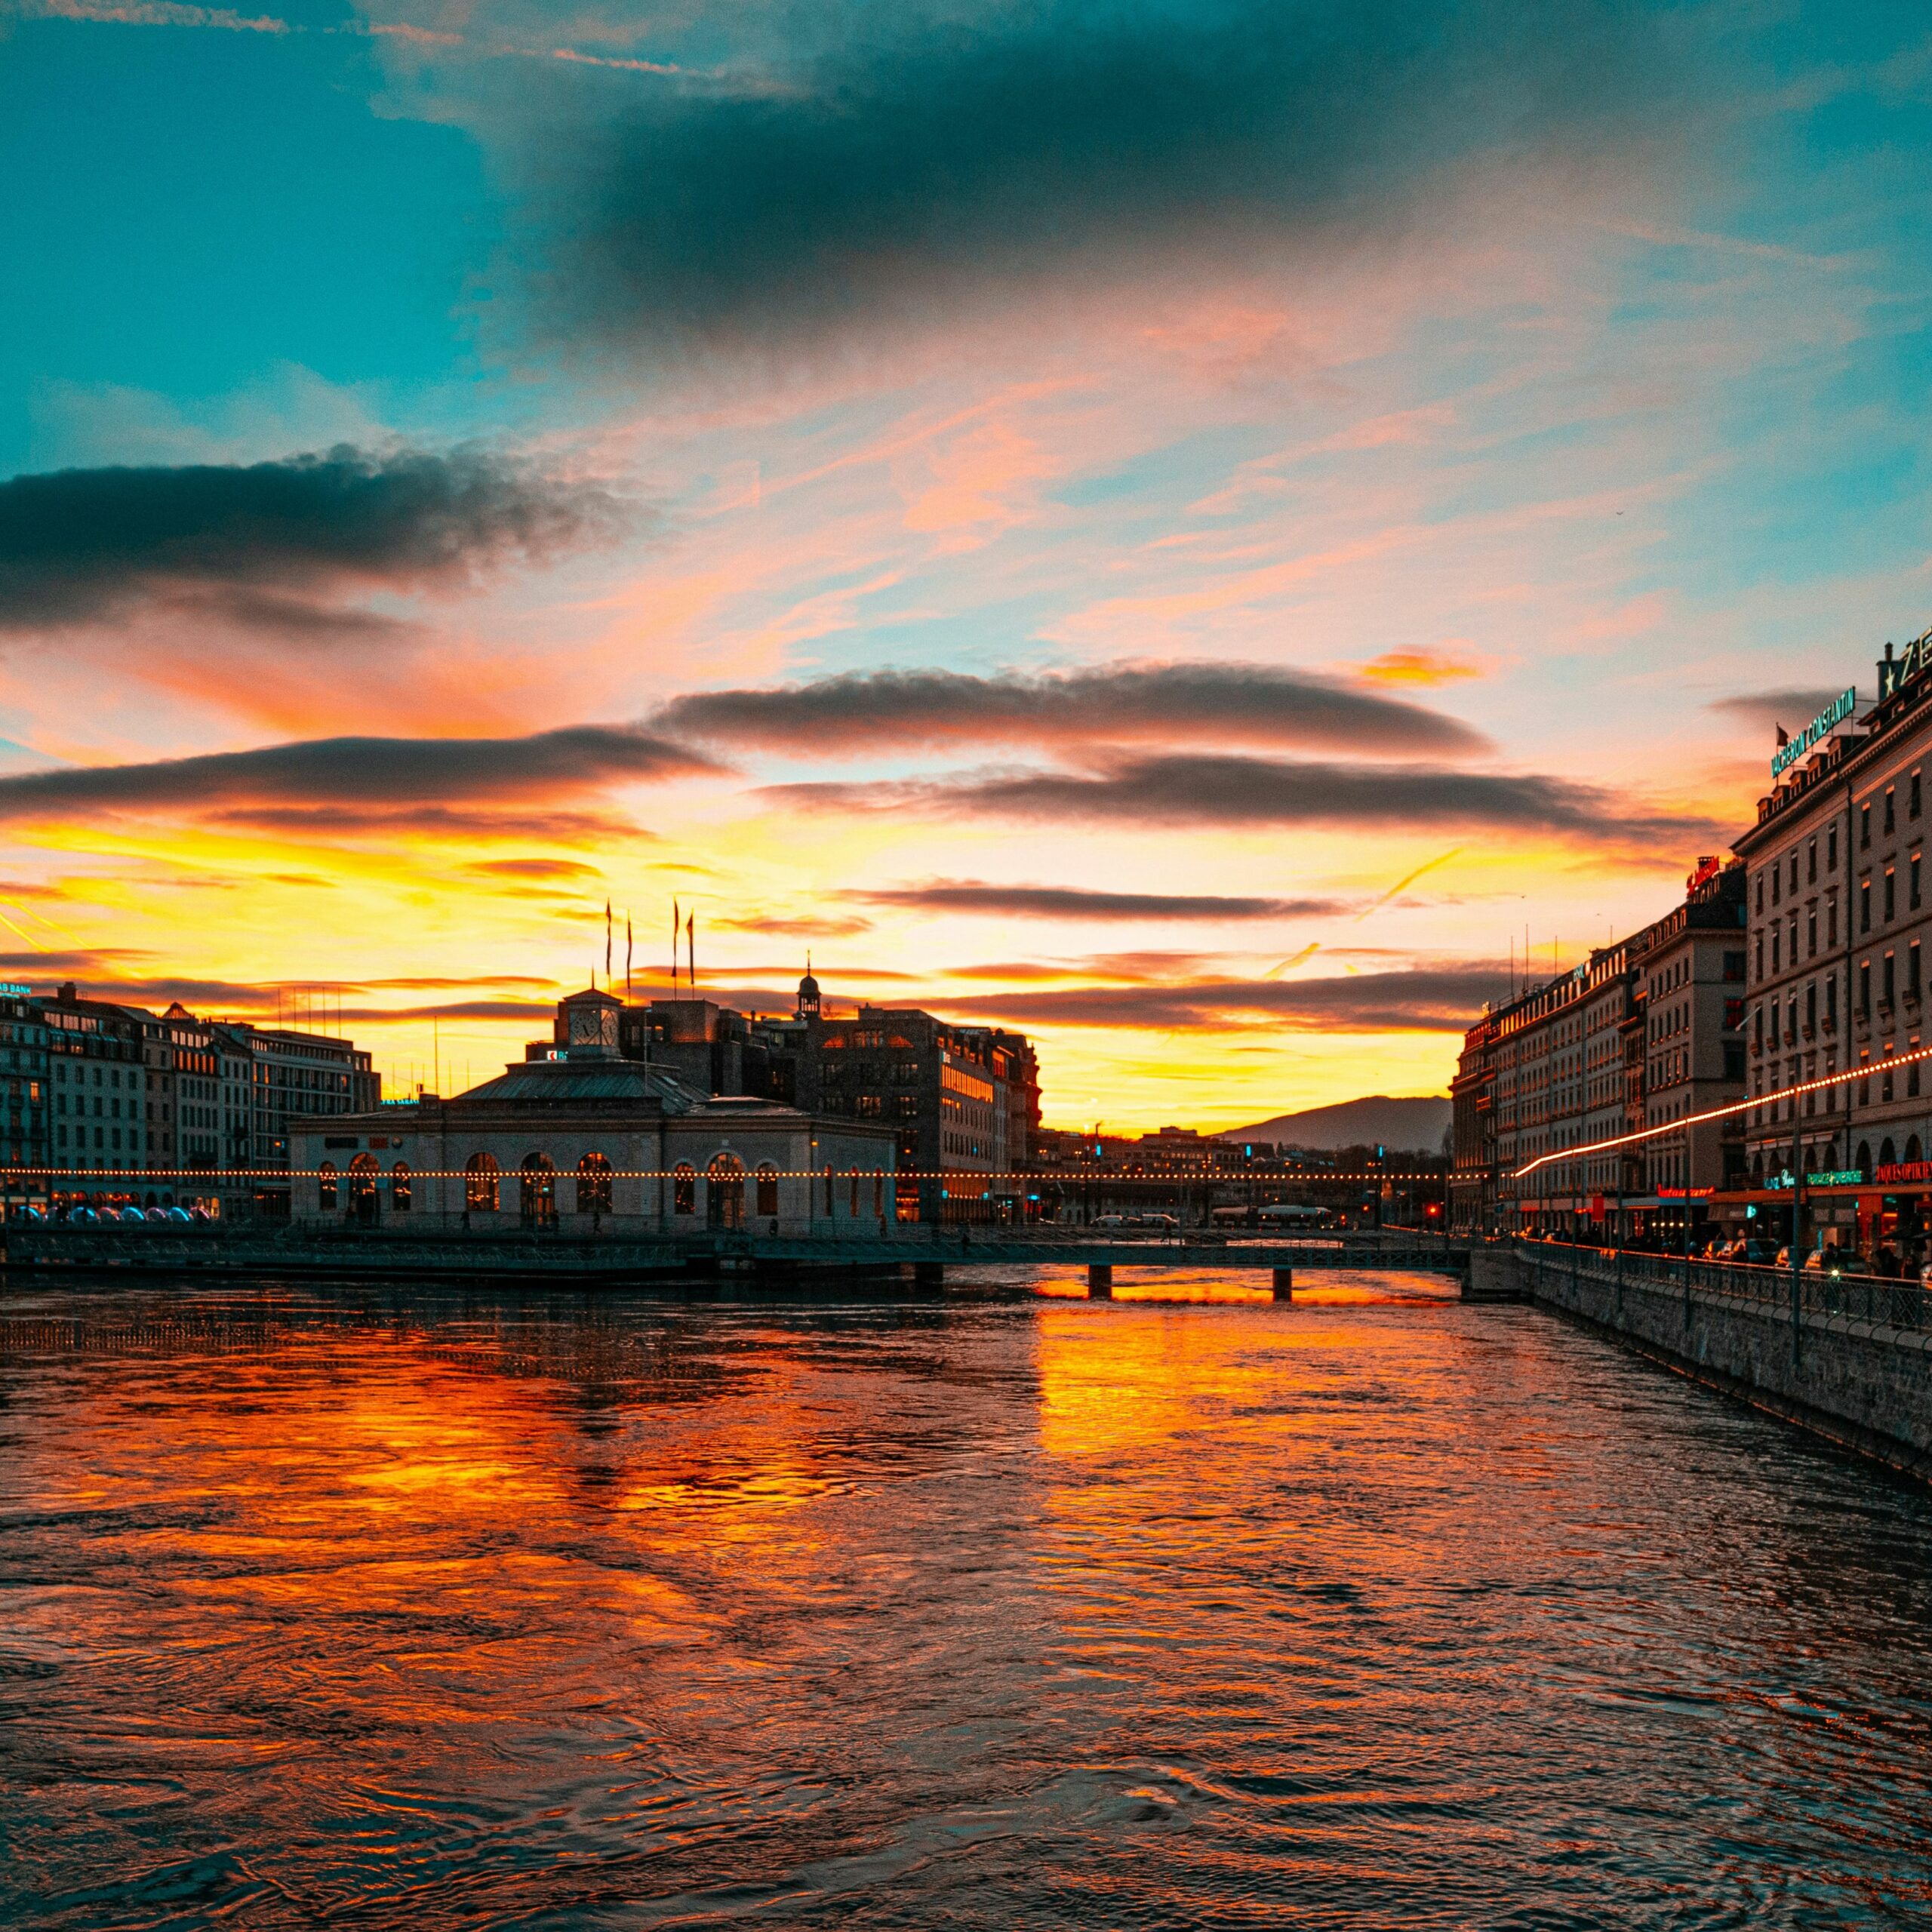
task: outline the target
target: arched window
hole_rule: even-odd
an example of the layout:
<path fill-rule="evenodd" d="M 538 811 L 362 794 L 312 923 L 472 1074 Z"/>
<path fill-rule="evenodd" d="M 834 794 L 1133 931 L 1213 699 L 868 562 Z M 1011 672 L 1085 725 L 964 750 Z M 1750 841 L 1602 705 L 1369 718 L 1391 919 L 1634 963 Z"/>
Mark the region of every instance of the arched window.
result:
<path fill-rule="evenodd" d="M 755 1213 L 761 1217 L 776 1217 L 779 1213 L 779 1191 L 777 1172 L 769 1162 L 761 1165 L 757 1172 Z"/>
<path fill-rule="evenodd" d="M 848 1211 L 851 1218 L 857 1218 L 860 1211 L 860 1177 L 859 1171 L 854 1169 L 851 1174 Z"/>
<path fill-rule="evenodd" d="M 577 1163 L 576 1212 L 607 1216 L 612 1211 L 612 1189 L 611 1165 L 607 1156 L 595 1152 L 584 1155 Z"/>
<path fill-rule="evenodd" d="M 392 1167 L 391 1175 L 391 1200 L 392 1211 L 408 1211 L 412 1207 L 412 1183 L 411 1172 L 407 1164 L 398 1161 Z"/>
<path fill-rule="evenodd" d="M 689 1164 L 680 1162 L 673 1172 L 673 1209 L 675 1214 L 685 1216 L 694 1215 L 696 1210 L 696 1171 Z"/>
<path fill-rule="evenodd" d="M 355 1155 L 349 1164 L 348 1183 L 350 1211 L 358 1219 L 372 1223 L 377 1217 L 378 1206 L 378 1164 L 374 1155 L 363 1152 Z"/>
<path fill-rule="evenodd" d="M 1894 1143 L 1888 1136 L 1881 1142 L 1878 1157 L 1880 1165 L 1885 1166 L 1894 1164 L 1896 1160 Z"/>
<path fill-rule="evenodd" d="M 1872 1165 L 1870 1146 L 1868 1142 L 1861 1142 L 1857 1150 L 1857 1165 L 1863 1180 L 1869 1180 L 1872 1177 Z"/>
<path fill-rule="evenodd" d="M 1923 1158 L 1921 1141 L 1915 1134 L 1909 1137 L 1904 1152 L 1904 1159 L 1909 1164 L 1916 1164 Z"/>
<path fill-rule="evenodd" d="M 337 1204 L 337 1170 L 332 1163 L 325 1161 L 320 1164 L 318 1171 L 318 1206 L 322 1211 L 333 1211 Z"/>
<path fill-rule="evenodd" d="M 499 1205 L 499 1166 L 494 1157 L 486 1152 L 473 1155 L 466 1164 L 465 1208 L 471 1211 L 496 1212 Z"/>
<path fill-rule="evenodd" d="M 884 1215 L 884 1177 L 882 1171 L 874 1174 L 872 1210 L 874 1218 L 883 1220 Z"/>
<path fill-rule="evenodd" d="M 715 1228 L 735 1229 L 743 1226 L 744 1215 L 744 1170 L 742 1162 L 730 1152 L 720 1152 L 709 1163 L 706 1173 L 709 1223 Z"/>
<path fill-rule="evenodd" d="M 521 1164 L 519 1202 L 521 1219 L 526 1227 L 545 1227 L 554 1226 L 555 1217 L 555 1164 L 540 1151 L 527 1155 Z"/>

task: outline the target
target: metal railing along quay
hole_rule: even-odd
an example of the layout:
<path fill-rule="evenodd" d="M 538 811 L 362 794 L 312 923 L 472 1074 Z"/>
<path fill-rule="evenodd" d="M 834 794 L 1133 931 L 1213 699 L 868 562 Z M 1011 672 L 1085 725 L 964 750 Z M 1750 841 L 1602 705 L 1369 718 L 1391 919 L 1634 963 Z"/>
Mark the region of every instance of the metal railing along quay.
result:
<path fill-rule="evenodd" d="M 1685 1257 L 1654 1251 L 1527 1241 L 1515 1244 L 1518 1262 L 1538 1281 L 1551 1276 L 1591 1280 L 1611 1288 L 1636 1284 L 1692 1297 L 1706 1296 L 1774 1309 L 1794 1318 L 1835 1318 L 1911 1331 L 1932 1329 L 1932 1293 L 1915 1280 Z"/>

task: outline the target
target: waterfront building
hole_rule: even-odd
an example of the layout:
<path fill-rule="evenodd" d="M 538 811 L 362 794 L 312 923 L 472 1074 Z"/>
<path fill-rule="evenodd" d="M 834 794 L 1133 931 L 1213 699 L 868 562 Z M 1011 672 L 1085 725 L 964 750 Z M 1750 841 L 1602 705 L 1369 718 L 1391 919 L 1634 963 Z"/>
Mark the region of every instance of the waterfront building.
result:
<path fill-rule="evenodd" d="M 77 1170 L 89 1177 L 68 1185 L 57 1177 L 51 1191 L 57 1201 L 69 1193 L 105 1191 L 133 1195 L 140 1190 L 133 1180 L 118 1177 L 111 1185 L 92 1177 L 137 1177 L 148 1164 L 146 1105 L 146 1072 L 143 1022 L 124 1007 L 81 996 L 74 982 L 63 983 L 54 995 L 24 1002 L 35 1008 L 48 1048 L 46 1094 L 51 1103 L 52 1134 L 49 1166 Z"/>
<path fill-rule="evenodd" d="M 1803 755 L 1782 757 L 1753 826 L 1736 843 L 1749 872 L 1749 1066 L 1752 1107 L 1744 1128 L 1751 1189 L 1771 1194 L 1788 1183 L 1884 1189 L 1840 1201 L 1820 1193 L 1814 1224 L 1858 1219 L 1867 1232 L 1882 1217 L 1890 1232 L 1903 1205 L 1907 1232 L 1914 1233 L 1927 1177 L 1921 1173 L 1932 1140 L 1932 1087 L 1917 1064 L 1807 1092 L 1806 1082 L 1916 1049 L 1926 1041 L 1924 959 L 1932 934 L 1924 875 L 1927 775 L 1932 769 L 1932 646 L 1924 637 L 1878 664 L 1879 699 L 1870 706 L 1839 703 L 1829 727 L 1802 734 Z"/>
<path fill-rule="evenodd" d="M 124 1009 L 140 1029 L 146 1074 L 143 1103 L 148 1168 L 171 1178 L 182 1168 L 214 1171 L 227 1164 L 237 1149 L 223 1134 L 232 1125 L 225 1118 L 221 1044 L 215 1023 L 198 1018 L 177 1001 L 159 1017 L 133 1007 Z"/>
<path fill-rule="evenodd" d="M 1593 1228 L 1654 1229 L 1660 1219 L 1681 1229 L 1687 1198 L 1692 1226 L 1709 1217 L 1708 1198 L 1743 1173 L 1742 1143 L 1734 1124 L 1687 1125 L 1682 1134 L 1613 1148 L 1600 1144 L 1743 1098 L 1744 884 L 1743 866 L 1701 860 L 1678 907 L 1629 939 L 1592 952 L 1583 963 L 1485 1012 L 1466 1032 L 1452 1089 L 1451 1218 L 1463 1229 L 1577 1233 Z M 1549 1160 L 1570 1148 L 1596 1150 Z"/>
<path fill-rule="evenodd" d="M 249 1091 L 250 1168 L 260 1171 L 287 1170 L 291 1165 L 295 1137 L 300 1125 L 317 1117 L 365 1112 L 380 1106 L 380 1076 L 374 1070 L 371 1054 L 345 1038 L 286 1028 L 266 1028 L 245 1023 L 228 1023 L 225 1029 L 239 1059 L 246 1057 Z M 254 1214 L 271 1219 L 286 1217 L 292 1210 L 291 1192 L 271 1172 L 248 1183 L 247 1208 Z"/>
<path fill-rule="evenodd" d="M 1630 961 L 1638 981 L 1632 1017 L 1638 1035 L 1632 1124 L 1652 1128 L 1722 1108 L 1745 1097 L 1746 907 L 1744 866 L 1702 859 L 1682 903 L 1627 943 Z M 1659 1201 L 1687 1189 L 1692 1201 L 1737 1187 L 1743 1177 L 1744 1155 L 1741 1123 L 1735 1117 L 1699 1123 L 1636 1144 L 1624 1165 L 1640 1192 Z"/>
<path fill-rule="evenodd" d="M 850 1020 L 808 1014 L 796 1075 L 798 1103 L 816 1113 L 889 1125 L 896 1139 L 899 1167 L 921 1176 L 917 1189 L 903 1189 L 899 1211 L 904 1220 L 1002 1220 L 1023 1212 L 1024 1186 L 1012 1179 L 1028 1155 L 1026 1139 L 1014 1145 L 1015 1131 L 1029 1136 L 1038 1115 L 1038 1081 L 1031 1051 L 1019 1037 L 983 1028 L 957 1026 L 920 1010 L 861 1005 Z M 1017 1106 L 1008 1090 L 1016 1084 L 1026 1091 Z"/>
<path fill-rule="evenodd" d="M 44 1015 L 23 986 L 0 985 L 0 1126 L 5 1126 L 0 1156 L 17 1168 L 44 1168 L 51 1164 L 53 1114 L 50 1091 L 49 1032 Z M 43 1198 L 47 1192 L 45 1178 L 35 1177 L 8 1186 L 7 1203 Z"/>
<path fill-rule="evenodd" d="M 589 989 L 561 1001 L 553 1039 L 497 1078 L 448 1100 L 432 1097 L 291 1124 L 294 1218 L 305 1223 L 399 1221 L 413 1227 L 648 1235 L 747 1226 L 780 1235 L 889 1224 L 897 1217 L 894 1131 L 885 1124 L 817 1115 L 759 1096 L 707 1094 L 667 1066 L 627 1057 L 620 1048 L 626 1008 L 611 995 Z"/>

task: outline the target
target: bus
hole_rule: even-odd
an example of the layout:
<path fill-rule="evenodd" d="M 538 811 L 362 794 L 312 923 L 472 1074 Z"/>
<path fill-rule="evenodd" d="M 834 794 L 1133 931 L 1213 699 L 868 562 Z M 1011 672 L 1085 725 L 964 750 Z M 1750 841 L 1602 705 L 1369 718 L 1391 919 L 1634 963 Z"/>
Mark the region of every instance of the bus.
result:
<path fill-rule="evenodd" d="M 1217 1207 L 1212 1211 L 1213 1225 L 1278 1230 L 1331 1229 L 1339 1226 L 1336 1213 L 1331 1208 L 1304 1204 L 1275 1204 L 1257 1208 L 1242 1206 Z"/>

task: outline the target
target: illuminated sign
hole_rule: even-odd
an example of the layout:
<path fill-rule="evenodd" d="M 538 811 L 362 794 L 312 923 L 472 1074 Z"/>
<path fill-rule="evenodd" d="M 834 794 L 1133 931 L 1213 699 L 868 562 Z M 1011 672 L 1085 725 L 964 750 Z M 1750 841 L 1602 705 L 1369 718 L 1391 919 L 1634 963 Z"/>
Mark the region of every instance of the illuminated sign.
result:
<path fill-rule="evenodd" d="M 1810 1172 L 1805 1176 L 1806 1184 L 1814 1188 L 1863 1185 L 1863 1174 L 1857 1170 L 1838 1170 Z M 1912 1173 L 1897 1164 L 1878 1170 L 1881 1178 L 1888 1176 L 1900 1179 L 1932 1178 L 1932 1164 L 1914 1164 Z M 1789 1189 L 1795 1184 L 1789 1170 L 1766 1178 L 1764 1186 L 1771 1189 Z"/>
<path fill-rule="evenodd" d="M 1798 734 L 1779 747 L 1771 759 L 1770 772 L 1774 778 L 1783 774 L 1791 764 L 1810 749 L 1835 727 L 1851 716 L 1856 706 L 1856 688 L 1849 688 Z M 1881 696 L 1884 691 L 1884 675 L 1890 660 L 1880 665 Z"/>
<path fill-rule="evenodd" d="M 1715 1191 L 1711 1186 L 1686 1189 L 1683 1188 L 1659 1188 L 1657 1192 L 1659 1201 L 1684 1200 L 1687 1195 L 1694 1199 L 1710 1198 Z"/>
<path fill-rule="evenodd" d="M 1700 856 L 1695 869 L 1686 878 L 1687 893 L 1694 893 L 1699 888 L 1718 875 L 1722 869 L 1721 860 L 1715 856 Z"/>
<path fill-rule="evenodd" d="M 1883 1163 L 1876 1167 L 1874 1178 L 1878 1185 L 1932 1182 L 1932 1161 Z"/>
<path fill-rule="evenodd" d="M 1838 1170 L 1814 1173 L 1807 1175 L 1807 1184 L 1815 1186 L 1851 1186 L 1862 1183 L 1863 1178 L 1861 1171 L 1855 1170 Z"/>
<path fill-rule="evenodd" d="M 32 989 L 29 986 L 21 983 L 0 982 L 0 995 L 23 997 L 30 996 Z"/>
<path fill-rule="evenodd" d="M 1895 658 L 1888 642 L 1886 657 L 1878 663 L 1878 697 L 1881 702 L 1915 678 L 1932 663 L 1932 630 L 1906 644 Z"/>

